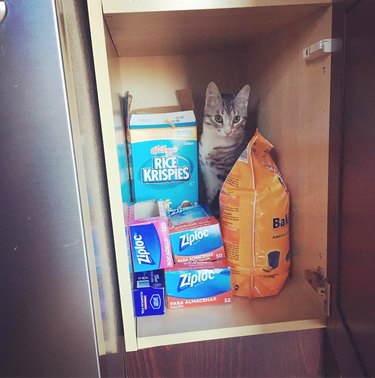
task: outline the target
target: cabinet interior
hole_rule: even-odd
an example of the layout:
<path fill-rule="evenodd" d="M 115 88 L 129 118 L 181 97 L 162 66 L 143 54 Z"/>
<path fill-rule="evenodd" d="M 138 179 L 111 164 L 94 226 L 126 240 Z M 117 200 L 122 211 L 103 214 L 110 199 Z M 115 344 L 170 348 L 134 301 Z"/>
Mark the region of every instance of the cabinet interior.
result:
<path fill-rule="evenodd" d="M 254 6 L 258 1 L 235 1 L 251 5 L 228 9 L 200 9 L 152 10 L 130 9 L 127 13 L 121 4 L 121 13 L 114 13 L 116 2 L 110 1 L 104 15 L 104 31 L 106 40 L 105 66 L 99 66 L 100 53 L 93 44 L 98 76 L 107 69 L 111 94 L 104 98 L 106 93 L 98 87 L 99 97 L 108 104 L 111 100 L 113 117 L 102 120 L 102 126 L 111 134 L 116 128 L 116 141 L 108 142 L 108 146 L 123 142 L 123 126 L 120 98 L 128 90 L 133 96 L 132 108 L 177 105 L 175 90 L 185 88 L 192 90 L 198 126 L 201 122 L 207 83 L 214 80 L 223 92 L 237 91 L 248 82 L 251 87 L 248 127 L 251 134 L 257 127 L 274 146 L 274 157 L 291 194 L 291 237 L 292 267 L 290 277 L 281 293 L 276 297 L 251 300 L 237 297 L 232 305 L 206 306 L 191 309 L 167 310 L 165 316 L 137 318 L 135 322 L 124 321 L 125 336 L 135 337 L 135 348 L 145 348 L 153 346 L 220 338 L 321 327 L 325 326 L 323 299 L 309 286 L 304 277 L 305 269 L 315 270 L 320 266 L 326 273 L 327 237 L 328 156 L 330 98 L 330 70 L 331 58 L 329 54 L 307 62 L 301 54 L 304 48 L 322 39 L 331 37 L 331 8 L 326 1 L 267 1 L 268 6 Z M 116 255 L 121 256 L 118 270 L 120 286 L 126 284 L 128 289 L 121 291 L 122 310 L 129 320 L 133 315 L 129 275 L 124 273 L 128 263 L 126 250 L 116 250 Z M 118 218 L 114 220 L 122 226 L 114 229 L 115 239 L 124 237 L 117 232 L 123 225 L 123 220 Z M 121 197 L 112 198 L 116 206 L 121 206 Z M 130 341 L 127 350 L 133 348 Z"/>

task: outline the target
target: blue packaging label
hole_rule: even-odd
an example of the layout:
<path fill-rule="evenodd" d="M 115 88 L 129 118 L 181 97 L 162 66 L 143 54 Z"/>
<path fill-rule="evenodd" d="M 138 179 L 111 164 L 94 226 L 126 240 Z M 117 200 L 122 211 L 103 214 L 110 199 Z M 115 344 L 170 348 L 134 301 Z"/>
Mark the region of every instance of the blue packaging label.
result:
<path fill-rule="evenodd" d="M 158 270 L 139 272 L 135 272 L 133 276 L 134 286 L 134 288 L 138 289 L 143 288 L 163 288 L 164 286 L 165 279 L 164 278 L 164 270 L 162 269 L 158 269 Z"/>
<path fill-rule="evenodd" d="M 193 203 L 198 202 L 198 175 L 197 152 L 197 145 L 196 141 L 177 140 L 166 140 L 162 141 L 148 141 L 132 143 L 132 154 L 137 159 L 132 159 L 134 181 L 133 179 L 135 200 L 140 201 L 152 199 L 163 200 L 169 203 L 171 208 L 179 206 L 186 201 Z"/>
<path fill-rule="evenodd" d="M 161 315 L 164 314 L 164 288 L 145 288 L 143 289 L 137 289 L 133 291 L 135 313 L 137 317 L 138 316 Z"/>
<path fill-rule="evenodd" d="M 151 162 L 148 161 L 144 164 L 147 166 L 141 169 L 141 181 L 143 184 L 162 183 L 179 182 L 188 181 L 192 178 L 191 167 L 191 162 L 187 159 L 177 155 L 172 156 L 159 156 L 153 157 Z"/>
<path fill-rule="evenodd" d="M 223 244 L 219 226 L 216 224 L 194 229 L 190 229 L 175 233 L 170 235 L 173 253 L 180 256 L 191 256 L 204 254 L 213 251 L 217 249 L 222 248 Z"/>
<path fill-rule="evenodd" d="M 165 275 L 166 283 L 166 289 L 167 295 L 174 298 L 187 299 L 211 297 L 230 292 L 231 289 L 230 284 L 230 268 L 224 268 L 222 269 L 204 269 L 180 271 L 166 271 Z"/>
<path fill-rule="evenodd" d="M 141 225 L 134 225 L 130 226 L 130 237 L 132 253 L 133 266 L 135 272 L 154 270 L 160 268 L 161 256 L 161 247 L 157 230 L 153 224 L 143 224 Z"/>

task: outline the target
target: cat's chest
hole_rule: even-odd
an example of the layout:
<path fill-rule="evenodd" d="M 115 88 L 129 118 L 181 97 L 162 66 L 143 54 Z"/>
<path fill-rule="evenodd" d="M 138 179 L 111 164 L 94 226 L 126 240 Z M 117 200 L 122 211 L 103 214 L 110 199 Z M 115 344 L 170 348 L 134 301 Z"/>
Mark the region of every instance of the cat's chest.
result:
<path fill-rule="evenodd" d="M 217 131 L 208 130 L 204 130 L 201 137 L 200 144 L 200 152 L 201 157 L 206 157 L 210 154 L 215 150 L 226 147 L 231 146 L 236 142 L 231 138 L 218 135 Z"/>

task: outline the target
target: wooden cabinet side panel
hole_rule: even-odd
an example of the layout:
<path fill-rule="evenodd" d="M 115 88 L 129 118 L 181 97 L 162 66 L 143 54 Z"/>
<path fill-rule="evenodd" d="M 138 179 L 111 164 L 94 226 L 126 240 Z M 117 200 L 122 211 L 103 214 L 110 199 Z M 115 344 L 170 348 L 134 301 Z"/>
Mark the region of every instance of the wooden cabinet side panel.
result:
<path fill-rule="evenodd" d="M 278 166 L 291 194 L 291 246 L 293 265 L 293 276 L 303 277 L 305 269 L 315 270 L 319 265 L 326 273 L 327 227 L 328 167 L 330 97 L 330 79 L 331 55 L 327 54 L 317 59 L 305 61 L 302 56 L 302 52 L 305 47 L 331 36 L 331 8 L 321 10 L 286 28 L 261 39 L 257 44 L 251 45 L 244 60 L 247 64 L 247 76 L 252 88 L 250 103 L 252 112 L 256 114 L 257 126 L 264 136 L 268 138 L 275 147 L 273 152 Z"/>
<path fill-rule="evenodd" d="M 88 1 L 88 10 L 95 75 L 98 98 L 99 112 L 102 126 L 101 130 L 107 179 L 108 190 L 111 219 L 114 242 L 120 298 L 122 313 L 122 319 L 125 335 L 125 342 L 127 350 L 137 350 L 136 331 L 136 323 L 133 312 L 132 295 L 130 284 L 130 273 L 127 268 L 129 265 L 128 254 L 123 252 L 128 250 L 127 241 L 125 235 L 124 214 L 122 202 L 121 187 L 121 181 L 118 163 L 116 134 L 115 131 L 115 120 L 120 118 L 118 115 L 116 119 L 116 108 L 118 114 L 120 106 L 112 104 L 112 95 L 110 82 L 109 63 L 109 56 L 106 49 L 105 30 L 100 0 L 92 1 Z"/>

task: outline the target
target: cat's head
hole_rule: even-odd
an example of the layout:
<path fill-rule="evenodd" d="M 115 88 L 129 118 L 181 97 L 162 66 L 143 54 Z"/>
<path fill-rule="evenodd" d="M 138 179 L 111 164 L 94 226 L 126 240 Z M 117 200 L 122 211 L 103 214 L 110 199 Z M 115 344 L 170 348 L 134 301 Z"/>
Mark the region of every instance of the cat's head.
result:
<path fill-rule="evenodd" d="M 204 115 L 205 119 L 204 122 L 205 126 L 210 128 L 216 131 L 218 136 L 235 139 L 240 139 L 244 137 L 247 117 L 247 110 L 250 92 L 250 87 L 247 83 L 237 94 L 221 94 L 217 86 L 214 82 L 210 82 L 207 87 L 206 92 L 205 110 Z"/>

